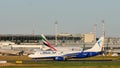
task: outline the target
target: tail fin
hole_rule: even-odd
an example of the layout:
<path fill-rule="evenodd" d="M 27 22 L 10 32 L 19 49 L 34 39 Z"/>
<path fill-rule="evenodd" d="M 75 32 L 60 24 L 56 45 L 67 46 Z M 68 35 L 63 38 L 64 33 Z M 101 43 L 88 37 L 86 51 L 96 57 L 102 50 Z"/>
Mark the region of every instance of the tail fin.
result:
<path fill-rule="evenodd" d="M 52 50 L 57 51 L 50 43 L 42 33 L 41 35 L 43 44 L 44 44 L 52 49 Z"/>
<path fill-rule="evenodd" d="M 92 48 L 85 51 L 89 51 L 94 52 L 92 51 L 97 52 L 102 51 L 102 49 L 104 45 L 104 36 L 100 37 L 100 38 Z"/>

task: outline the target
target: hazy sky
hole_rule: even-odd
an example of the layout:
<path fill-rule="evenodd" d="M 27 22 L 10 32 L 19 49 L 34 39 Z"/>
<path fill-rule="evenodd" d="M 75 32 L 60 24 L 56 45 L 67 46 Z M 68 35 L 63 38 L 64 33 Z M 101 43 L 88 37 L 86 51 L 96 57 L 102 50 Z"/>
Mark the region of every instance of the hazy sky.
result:
<path fill-rule="evenodd" d="M 47 34 L 54 34 L 55 32 L 55 24 L 54 24 L 57 20 L 58 24 L 58 33 L 74 33 L 72 34 L 79 33 L 83 33 L 92 32 L 93 30 L 93 26 L 96 22 L 97 24 L 97 33 L 100 34 L 101 32 L 101 20 L 104 19 L 105 21 L 105 25 L 106 35 L 109 36 L 120 36 L 120 29 L 119 31 L 120 25 L 120 0 L 0 0 L 0 34 L 32 34 L 33 29 L 35 32 L 35 34 L 42 34 L 40 33 Z"/>

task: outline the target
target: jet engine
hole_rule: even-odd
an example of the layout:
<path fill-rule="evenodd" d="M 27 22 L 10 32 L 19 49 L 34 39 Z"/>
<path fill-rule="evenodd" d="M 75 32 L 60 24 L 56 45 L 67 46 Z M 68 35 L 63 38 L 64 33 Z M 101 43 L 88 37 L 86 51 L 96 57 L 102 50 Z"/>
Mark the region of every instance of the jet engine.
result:
<path fill-rule="evenodd" d="M 54 60 L 59 61 L 64 61 L 68 59 L 64 56 L 58 56 L 54 58 Z"/>

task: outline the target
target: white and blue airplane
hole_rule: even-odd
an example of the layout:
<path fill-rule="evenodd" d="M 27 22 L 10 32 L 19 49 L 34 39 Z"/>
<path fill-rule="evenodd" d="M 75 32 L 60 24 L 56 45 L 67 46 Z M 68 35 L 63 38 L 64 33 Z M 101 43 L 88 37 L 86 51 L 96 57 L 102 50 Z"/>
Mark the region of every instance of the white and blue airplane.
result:
<path fill-rule="evenodd" d="M 71 58 L 85 58 L 95 56 L 102 54 L 103 51 L 102 51 L 104 44 L 104 36 L 100 37 L 100 38 L 91 49 L 84 50 L 80 51 L 73 51 L 75 50 L 71 51 L 58 51 L 54 48 L 50 46 L 49 47 L 54 49 L 51 51 L 37 51 L 33 54 L 28 55 L 28 57 L 32 58 L 33 59 L 47 58 L 52 58 L 53 60 L 62 61 L 67 60 Z M 44 39 L 44 43 L 46 40 L 47 39 Z"/>

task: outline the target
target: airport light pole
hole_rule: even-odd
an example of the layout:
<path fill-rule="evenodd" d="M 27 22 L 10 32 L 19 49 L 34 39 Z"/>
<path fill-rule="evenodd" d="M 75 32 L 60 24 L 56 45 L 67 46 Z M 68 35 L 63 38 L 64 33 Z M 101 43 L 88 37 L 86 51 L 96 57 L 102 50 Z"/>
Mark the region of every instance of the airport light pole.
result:
<path fill-rule="evenodd" d="M 57 30 L 58 24 L 56 20 L 55 25 L 55 45 L 57 46 L 58 45 L 57 42 Z"/>
<path fill-rule="evenodd" d="M 105 25 L 104 27 L 105 24 L 103 19 L 102 22 L 102 34 L 105 38 Z"/>
<path fill-rule="evenodd" d="M 102 21 L 102 36 L 106 37 L 105 36 L 105 24 L 103 19 Z M 107 51 L 105 49 L 105 46 L 103 46 L 103 51 Z M 105 53 L 104 52 L 104 54 L 105 54 Z"/>
<path fill-rule="evenodd" d="M 95 23 L 94 26 L 94 32 L 93 33 L 95 34 L 94 37 L 95 41 L 93 42 L 96 42 L 96 37 L 97 33 L 96 33 L 97 27 L 97 23 Z"/>

